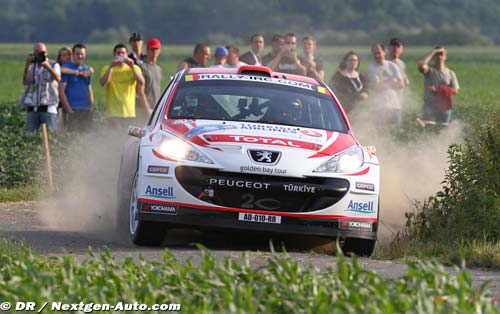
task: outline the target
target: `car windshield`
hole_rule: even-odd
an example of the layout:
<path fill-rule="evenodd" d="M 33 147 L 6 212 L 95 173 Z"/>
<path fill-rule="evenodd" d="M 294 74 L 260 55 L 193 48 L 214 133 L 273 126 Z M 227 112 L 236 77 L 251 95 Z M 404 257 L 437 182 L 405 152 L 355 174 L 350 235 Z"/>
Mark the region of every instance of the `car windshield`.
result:
<path fill-rule="evenodd" d="M 323 87 L 306 83 L 270 78 L 263 78 L 274 83 L 250 81 L 253 77 L 244 77 L 248 80 L 224 80 L 218 79 L 196 80 L 187 80 L 180 83 L 167 115 L 168 119 L 201 119 L 252 122 L 287 125 L 310 128 L 330 130 L 347 133 L 347 126 L 332 97 L 324 93 Z"/>

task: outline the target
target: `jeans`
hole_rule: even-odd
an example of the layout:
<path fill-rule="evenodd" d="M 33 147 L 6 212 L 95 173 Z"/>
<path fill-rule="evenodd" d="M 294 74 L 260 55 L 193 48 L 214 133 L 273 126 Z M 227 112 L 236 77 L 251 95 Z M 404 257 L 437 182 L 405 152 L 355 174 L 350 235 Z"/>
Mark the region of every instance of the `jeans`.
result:
<path fill-rule="evenodd" d="M 58 130 L 57 129 L 57 115 L 53 113 L 43 112 L 27 112 L 27 130 L 33 132 L 34 132 L 39 130 L 42 123 L 46 124 L 48 129 L 52 131 Z"/>
<path fill-rule="evenodd" d="M 451 109 L 444 111 L 444 112 L 439 110 L 435 105 L 426 103 L 425 105 L 424 103 L 423 118 L 424 120 L 428 120 L 437 122 L 445 125 L 449 124 L 449 123 L 451 119 Z"/>

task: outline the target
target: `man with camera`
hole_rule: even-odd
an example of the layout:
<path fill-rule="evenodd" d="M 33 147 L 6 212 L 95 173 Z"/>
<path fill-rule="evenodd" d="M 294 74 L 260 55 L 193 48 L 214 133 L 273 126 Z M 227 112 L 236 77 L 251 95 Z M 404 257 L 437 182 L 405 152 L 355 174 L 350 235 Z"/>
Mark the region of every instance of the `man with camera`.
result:
<path fill-rule="evenodd" d="M 263 57 L 263 63 L 274 71 L 292 74 L 302 75 L 306 75 L 306 68 L 298 58 L 296 49 L 297 41 L 296 35 L 292 33 L 288 33 L 284 38 L 284 45 L 283 42 L 283 37 L 278 35 L 274 36 L 271 44 L 272 46 L 272 53 Z"/>
<path fill-rule="evenodd" d="M 57 130 L 57 106 L 59 101 L 58 84 L 61 78 L 60 65 L 48 58 L 48 52 L 45 44 L 40 42 L 34 45 L 33 53 L 30 53 L 27 58 L 23 78 L 23 83 L 26 88 L 20 103 L 25 106 L 27 111 L 27 130 L 33 132 L 39 130 L 41 124 L 45 123 L 49 130 Z"/>
<path fill-rule="evenodd" d="M 140 103 L 148 115 L 151 111 L 144 94 L 144 79 L 140 67 L 136 65 L 132 59 L 127 57 L 127 47 L 123 44 L 117 44 L 113 50 L 113 58 L 110 64 L 102 69 L 101 74 L 100 83 L 106 90 L 106 111 L 108 115 L 108 120 L 113 128 L 127 128 L 129 124 L 133 124 L 133 120 L 136 116 L 135 103 L 136 93 L 138 90 Z"/>

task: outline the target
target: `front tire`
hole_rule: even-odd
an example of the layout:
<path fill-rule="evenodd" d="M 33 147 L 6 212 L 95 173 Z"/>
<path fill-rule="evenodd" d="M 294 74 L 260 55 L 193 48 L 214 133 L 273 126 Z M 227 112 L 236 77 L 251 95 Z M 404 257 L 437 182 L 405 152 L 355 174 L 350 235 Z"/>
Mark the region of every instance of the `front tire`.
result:
<path fill-rule="evenodd" d="M 138 220 L 137 215 L 139 211 L 137 198 L 138 192 L 138 181 L 139 173 L 136 172 L 132 186 L 129 205 L 129 222 L 128 220 L 130 238 L 134 244 L 142 246 L 160 246 L 164 240 L 167 230 L 166 225 L 162 223 L 145 221 Z"/>

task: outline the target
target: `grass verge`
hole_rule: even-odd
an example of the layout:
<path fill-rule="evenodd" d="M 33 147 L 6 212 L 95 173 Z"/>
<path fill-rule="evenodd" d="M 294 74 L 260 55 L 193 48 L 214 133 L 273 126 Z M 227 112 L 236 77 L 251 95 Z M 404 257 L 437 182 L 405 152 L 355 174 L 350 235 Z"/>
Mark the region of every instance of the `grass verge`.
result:
<path fill-rule="evenodd" d="M 0 188 L 0 202 L 8 202 L 27 201 L 36 200 L 39 196 L 39 188 L 34 185 L 25 185 L 9 188 Z"/>
<path fill-rule="evenodd" d="M 336 267 L 321 271 L 312 266 L 303 267 L 295 260 L 287 256 L 272 255 L 266 264 L 256 268 L 251 266 L 248 255 L 243 255 L 240 261 L 228 258 L 221 260 L 214 257 L 208 250 L 201 248 L 201 258 L 199 262 L 177 260 L 171 252 L 166 250 L 161 261 L 151 261 L 141 257 L 139 262 L 127 257 L 121 262 L 117 262 L 109 251 L 100 254 L 90 253 L 90 258 L 82 263 L 70 256 L 47 258 L 28 253 L 12 258 L 6 249 L 1 251 L 2 261 L 0 268 L 0 293 L 2 301 L 13 302 L 29 300 L 41 304 L 55 300 L 65 303 L 136 303 L 150 305 L 156 304 L 180 304 L 184 313 L 421 313 L 500 313 L 489 298 L 486 286 L 474 290 L 471 277 L 464 269 L 452 278 L 440 265 L 429 262 L 408 262 L 408 272 L 399 279 L 385 279 L 373 272 L 362 268 L 356 258 L 350 259 L 338 254 Z"/>
<path fill-rule="evenodd" d="M 463 239 L 451 242 L 441 241 L 438 239 L 432 241 L 424 242 L 413 237 L 397 234 L 392 242 L 382 243 L 377 247 L 375 258 L 380 259 L 387 259 L 404 261 L 416 258 L 421 259 L 428 259 L 431 257 L 446 265 L 451 265 L 473 267 L 480 267 L 495 270 L 500 270 L 500 243 L 493 243 L 484 239 Z"/>

